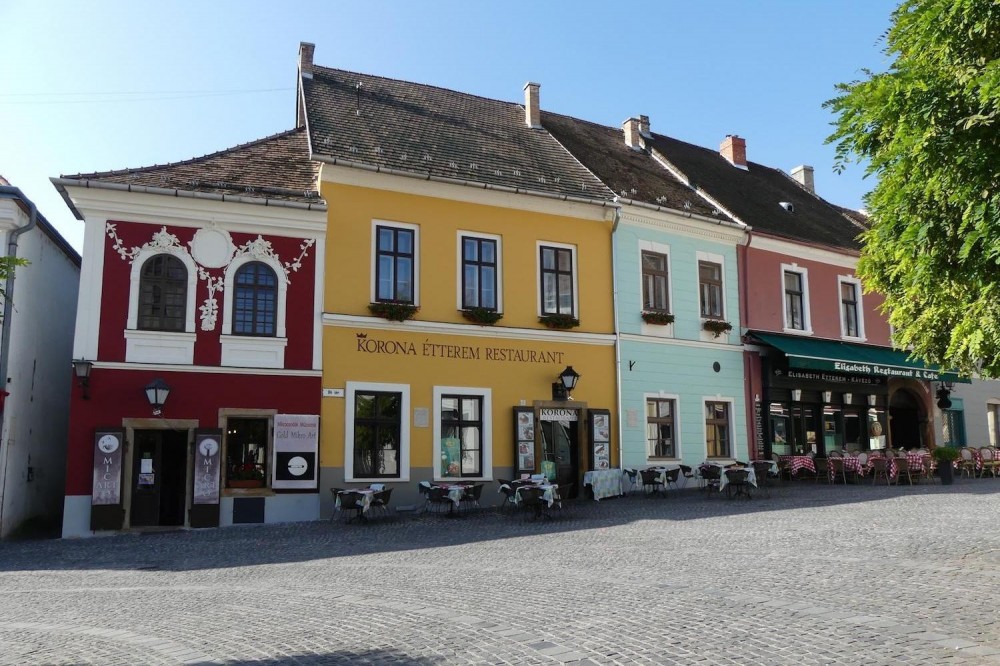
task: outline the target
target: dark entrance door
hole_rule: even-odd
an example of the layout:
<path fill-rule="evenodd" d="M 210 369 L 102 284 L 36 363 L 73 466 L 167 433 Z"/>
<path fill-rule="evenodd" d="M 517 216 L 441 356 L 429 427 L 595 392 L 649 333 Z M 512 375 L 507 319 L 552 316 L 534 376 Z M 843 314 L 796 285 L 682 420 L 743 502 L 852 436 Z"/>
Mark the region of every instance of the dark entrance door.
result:
<path fill-rule="evenodd" d="M 542 460 L 555 462 L 556 473 L 556 483 L 560 485 L 571 489 L 566 498 L 576 497 L 576 483 L 579 472 L 579 438 L 579 421 L 541 421 L 542 440 Z"/>
<path fill-rule="evenodd" d="M 902 389 L 896 391 L 891 398 L 889 408 L 890 441 L 893 448 L 900 449 L 914 449 L 922 446 L 921 410 L 917 401 L 909 391 Z"/>
<path fill-rule="evenodd" d="M 163 430 L 135 430 L 134 437 L 132 476 L 132 495 L 130 513 L 130 523 L 131 527 L 152 526 L 183 526 L 187 483 L 187 451 L 188 435 L 187 431 Z"/>

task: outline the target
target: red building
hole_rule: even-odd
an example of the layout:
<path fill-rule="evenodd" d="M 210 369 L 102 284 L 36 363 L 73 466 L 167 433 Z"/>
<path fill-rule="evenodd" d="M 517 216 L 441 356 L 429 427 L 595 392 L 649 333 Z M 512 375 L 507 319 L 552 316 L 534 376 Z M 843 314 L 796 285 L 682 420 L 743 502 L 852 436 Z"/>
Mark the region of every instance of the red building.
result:
<path fill-rule="evenodd" d="M 72 396 L 63 536 L 82 536 L 105 530 L 166 526 L 205 526 L 318 519 L 318 420 L 321 392 L 321 324 L 326 207 L 317 190 L 319 164 L 310 161 L 305 130 L 295 130 L 186 162 L 131 170 L 65 176 L 52 180 L 86 228 L 74 353 L 78 381 Z"/>

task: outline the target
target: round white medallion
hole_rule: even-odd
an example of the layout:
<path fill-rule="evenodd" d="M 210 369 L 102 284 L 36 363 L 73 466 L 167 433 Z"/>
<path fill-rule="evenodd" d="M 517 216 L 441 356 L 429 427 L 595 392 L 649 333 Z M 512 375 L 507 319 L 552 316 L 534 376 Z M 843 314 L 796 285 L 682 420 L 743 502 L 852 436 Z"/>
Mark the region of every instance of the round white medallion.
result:
<path fill-rule="evenodd" d="M 228 232 L 215 228 L 198 229 L 190 243 L 192 257 L 200 264 L 209 268 L 220 268 L 226 266 L 230 261 L 235 251 L 235 247 Z"/>
<path fill-rule="evenodd" d="M 287 466 L 289 473 L 295 476 L 302 476 L 308 469 L 308 463 L 302 456 L 295 456 L 288 461 Z"/>
<path fill-rule="evenodd" d="M 219 451 L 219 443 L 213 439 L 207 438 L 202 440 L 199 446 L 201 454 L 205 457 L 212 457 Z"/>
<path fill-rule="evenodd" d="M 103 435 L 98 441 L 98 447 L 103 453 L 110 454 L 117 450 L 119 446 L 119 442 L 118 438 L 112 435 Z"/>

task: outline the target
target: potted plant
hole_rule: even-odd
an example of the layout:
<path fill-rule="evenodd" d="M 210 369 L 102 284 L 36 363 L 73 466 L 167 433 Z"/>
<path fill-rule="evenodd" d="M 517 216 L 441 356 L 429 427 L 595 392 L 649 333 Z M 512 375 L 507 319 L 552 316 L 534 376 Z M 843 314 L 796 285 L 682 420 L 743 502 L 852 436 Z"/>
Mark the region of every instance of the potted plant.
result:
<path fill-rule="evenodd" d="M 716 338 L 725 333 L 727 333 L 732 330 L 732 326 L 729 322 L 719 319 L 706 319 L 703 323 L 703 329 L 712 333 Z"/>
<path fill-rule="evenodd" d="M 461 310 L 462 316 L 471 322 L 483 325 L 493 325 L 503 317 L 503 314 L 497 311 L 481 307 L 470 307 Z"/>
<path fill-rule="evenodd" d="M 565 314 L 547 314 L 539 317 L 539 322 L 548 327 L 554 329 L 567 329 L 579 326 L 580 321 L 571 315 Z"/>
<path fill-rule="evenodd" d="M 259 488 L 264 486 L 264 475 L 262 470 L 256 465 L 252 463 L 246 463 L 236 466 L 228 473 L 228 485 L 232 488 Z"/>
<path fill-rule="evenodd" d="M 643 311 L 641 314 L 643 321 L 648 324 L 657 325 L 666 325 L 674 322 L 674 315 L 663 311 L 658 311 L 652 310 L 650 311 Z"/>
<path fill-rule="evenodd" d="M 947 446 L 938 446 L 933 449 L 932 454 L 937 463 L 938 474 L 941 480 L 942 485 L 951 485 L 953 481 L 954 462 L 959 458 L 959 450 L 953 447 Z"/>
<path fill-rule="evenodd" d="M 388 320 L 401 322 L 412 318 L 420 308 L 413 304 L 395 301 L 380 301 L 369 304 L 368 309 L 374 315 L 384 318 Z"/>

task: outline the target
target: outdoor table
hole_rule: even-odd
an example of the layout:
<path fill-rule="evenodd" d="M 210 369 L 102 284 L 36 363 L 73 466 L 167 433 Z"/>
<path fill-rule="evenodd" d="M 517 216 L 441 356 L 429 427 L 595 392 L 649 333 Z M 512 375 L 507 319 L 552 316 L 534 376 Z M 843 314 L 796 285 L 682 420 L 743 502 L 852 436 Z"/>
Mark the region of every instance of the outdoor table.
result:
<path fill-rule="evenodd" d="M 667 473 L 671 471 L 680 469 L 680 464 L 666 464 L 664 465 L 657 465 L 646 468 L 655 472 L 656 472 L 659 481 L 663 484 L 666 490 L 667 484 Z"/>
<path fill-rule="evenodd" d="M 520 504 L 520 491 L 525 488 L 537 488 L 543 490 L 543 497 L 550 507 L 560 498 L 558 494 L 558 484 L 544 483 L 528 483 L 518 485 L 515 491 L 514 498 L 514 504 Z"/>
<path fill-rule="evenodd" d="M 809 469 L 814 475 L 816 472 L 815 464 L 811 456 L 797 455 L 783 455 L 778 457 L 781 462 L 788 463 L 789 469 L 789 473 L 793 476 L 801 469 Z"/>
<path fill-rule="evenodd" d="M 362 494 L 362 513 L 366 513 L 370 507 L 372 499 L 375 493 L 380 491 L 368 488 L 363 489 L 344 489 L 338 492 L 336 498 L 335 507 L 339 509 L 341 505 L 341 500 L 340 495 L 345 492 L 352 493 L 350 492 Z"/>
<path fill-rule="evenodd" d="M 924 461 L 932 456 L 928 453 L 924 453 L 908 452 L 905 456 L 907 460 L 911 471 L 916 470 L 924 470 Z M 931 466 L 933 470 L 933 460 Z"/>
<path fill-rule="evenodd" d="M 874 453 L 869 456 L 866 466 L 866 471 L 870 471 L 874 466 L 874 461 L 880 458 L 887 460 L 887 472 L 890 479 L 896 479 L 898 472 L 895 456 L 887 456 L 880 453 Z"/>
<path fill-rule="evenodd" d="M 775 476 L 779 476 L 779 467 L 778 463 L 773 460 L 757 460 L 755 461 L 751 461 L 751 465 L 762 464 L 769 464 L 769 473 Z"/>
<path fill-rule="evenodd" d="M 752 466 L 743 467 L 739 466 L 731 466 L 727 467 L 721 466 L 720 485 L 720 493 L 728 483 L 728 478 L 725 471 L 734 470 L 742 470 L 748 472 L 747 482 L 754 487 L 757 487 L 756 476 L 755 471 Z"/>
<path fill-rule="evenodd" d="M 860 476 L 864 476 L 865 472 L 864 466 L 862 466 L 858 457 L 850 455 L 844 455 L 838 459 L 842 460 L 845 472 L 852 472 Z M 833 466 L 828 463 L 828 475 L 831 482 L 833 481 L 835 474 Z"/>
<path fill-rule="evenodd" d="M 621 496 L 623 494 L 622 481 L 622 470 L 618 469 L 609 469 L 605 470 L 594 470 L 585 472 L 583 482 L 585 486 L 591 486 L 595 502 L 607 497 Z"/>

